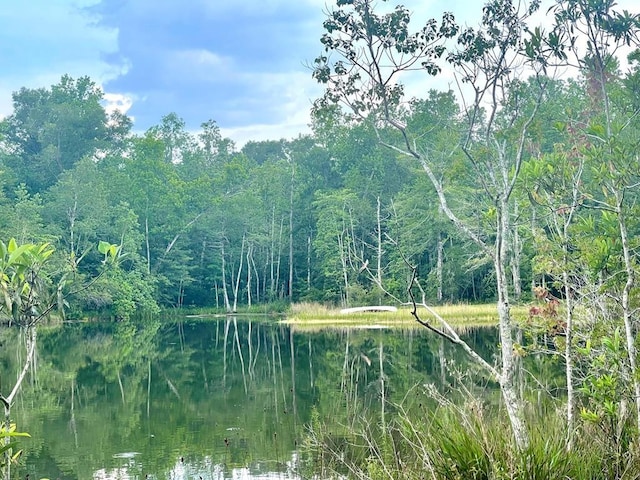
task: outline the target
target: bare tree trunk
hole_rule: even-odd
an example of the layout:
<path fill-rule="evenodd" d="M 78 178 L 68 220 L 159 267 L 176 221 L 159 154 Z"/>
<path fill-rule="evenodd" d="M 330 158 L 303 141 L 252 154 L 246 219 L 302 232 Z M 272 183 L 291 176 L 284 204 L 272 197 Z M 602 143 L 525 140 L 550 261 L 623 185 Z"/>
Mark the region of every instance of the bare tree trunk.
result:
<path fill-rule="evenodd" d="M 437 293 L 437 301 L 442 303 L 443 297 L 443 280 L 444 244 L 444 240 L 442 237 L 442 233 L 438 231 L 437 248 L 437 258 L 436 271 Z"/>
<path fill-rule="evenodd" d="M 377 218 L 376 216 L 377 222 L 377 266 L 376 270 L 377 284 L 382 286 L 382 260 L 383 254 L 382 241 L 381 206 L 380 197 L 377 197 Z"/>
<path fill-rule="evenodd" d="M 251 255 L 248 259 L 248 268 L 253 268 L 255 279 L 255 295 L 256 301 L 260 302 L 261 296 L 261 284 L 259 272 L 258 272 L 255 260 L 253 256 L 253 249 Z M 250 283 L 248 287 L 250 289 Z"/>
<path fill-rule="evenodd" d="M 281 219 L 279 235 L 278 246 L 277 260 L 276 267 L 276 273 L 274 293 L 276 295 L 280 288 L 280 272 L 282 253 L 282 238 L 284 227 L 284 219 Z"/>
<path fill-rule="evenodd" d="M 252 304 L 251 287 L 252 289 L 252 267 L 251 263 L 252 257 L 252 246 L 250 243 L 247 249 L 246 259 L 247 261 L 247 304 L 250 308 Z"/>
<path fill-rule="evenodd" d="M 270 275 L 270 283 L 269 292 L 272 299 L 275 295 L 276 288 L 275 279 L 275 221 L 275 206 L 272 207 L 271 232 L 271 245 L 269 255 L 270 259 L 269 263 L 270 263 L 269 269 Z"/>
<path fill-rule="evenodd" d="M 565 331 L 566 336 L 564 358 L 565 356 L 565 372 L 567 388 L 567 406 L 566 410 L 567 436 L 566 446 L 568 451 L 573 448 L 575 424 L 575 408 L 576 400 L 574 391 L 573 356 L 573 351 L 572 347 L 573 339 L 573 300 L 569 285 L 569 275 L 565 266 L 563 273 L 563 281 L 565 293 L 565 305 L 566 309 L 565 320 L 566 324 Z M 565 258 L 565 265 L 569 262 L 566 242 L 563 247 Z"/>
<path fill-rule="evenodd" d="M 510 264 L 514 296 L 514 301 L 518 302 L 522 296 L 521 275 L 520 263 L 521 263 L 522 244 L 517 225 L 511 228 L 511 238 L 512 242 L 510 260 Z M 515 207 L 515 213 L 516 219 L 518 214 L 518 206 L 516 202 Z"/>
<path fill-rule="evenodd" d="M 307 290 L 309 291 L 311 288 L 311 248 L 312 244 L 311 237 L 309 234 L 307 241 Z"/>
<path fill-rule="evenodd" d="M 344 249 L 344 241 L 341 233 L 337 237 L 338 246 L 340 257 L 344 287 L 344 306 L 349 307 L 350 303 L 349 288 L 348 269 L 347 256 Z"/>
<path fill-rule="evenodd" d="M 631 382 L 632 382 L 635 400 L 636 412 L 636 429 L 640 432 L 640 381 L 637 374 L 637 354 L 635 344 L 635 336 L 632 321 L 631 291 L 635 285 L 635 271 L 633 263 L 625 215 L 623 211 L 623 193 L 618 190 L 615 193 L 617 204 L 617 217 L 621 243 L 622 247 L 626 279 L 622 293 L 621 304 L 626 340 Z"/>
<path fill-rule="evenodd" d="M 530 224 L 531 232 L 531 237 L 535 239 L 536 233 L 537 222 L 536 213 L 536 209 L 532 204 L 531 211 L 531 226 Z M 536 286 L 536 281 L 535 274 L 532 273 L 531 278 L 531 283 L 530 287 L 532 293 L 533 292 Z"/>
<path fill-rule="evenodd" d="M 294 271 L 293 260 L 293 238 L 294 240 L 293 231 L 294 205 L 294 186 L 295 168 L 295 164 L 291 158 L 291 177 L 290 194 L 289 227 L 289 273 L 288 296 L 289 300 L 291 301 L 293 297 L 293 275 Z"/>
<path fill-rule="evenodd" d="M 498 223 L 496 245 L 496 251 L 494 259 L 498 298 L 497 304 L 499 321 L 501 356 L 502 362 L 500 378 L 501 392 L 511 424 L 516 443 L 521 450 L 527 447 L 529 441 L 521 400 L 518 395 L 515 383 L 515 361 L 512 323 L 509 300 L 507 275 L 504 268 L 507 264 L 507 258 L 509 223 L 508 198 L 501 198 L 498 205 Z"/>
<path fill-rule="evenodd" d="M 233 310 L 234 314 L 237 310 L 238 295 L 239 289 L 240 280 L 244 262 L 245 235 L 243 233 L 240 256 L 239 257 L 240 259 L 237 274 L 235 279 L 235 283 L 233 291 L 234 298 L 233 305 Z"/>
<path fill-rule="evenodd" d="M 226 273 L 226 264 L 224 244 L 224 238 L 221 243 L 221 254 L 222 266 L 221 270 L 222 276 L 222 285 L 223 293 L 225 308 L 227 312 L 231 312 L 231 307 L 228 293 Z"/>

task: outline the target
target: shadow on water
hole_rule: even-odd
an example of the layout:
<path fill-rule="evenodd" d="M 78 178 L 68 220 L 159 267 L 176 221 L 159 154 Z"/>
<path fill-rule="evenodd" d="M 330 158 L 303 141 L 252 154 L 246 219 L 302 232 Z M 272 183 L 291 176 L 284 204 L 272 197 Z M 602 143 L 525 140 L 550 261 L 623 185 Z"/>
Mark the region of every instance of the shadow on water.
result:
<path fill-rule="evenodd" d="M 327 330 L 316 332 L 296 332 L 288 326 L 233 317 L 165 323 L 153 319 L 142 324 L 76 324 L 40 331 L 37 368 L 15 405 L 14 416 L 20 428 L 31 433 L 32 439 L 24 442 L 25 452 L 18 470 L 21 478 L 104 479 L 145 479 L 296 478 L 304 436 L 313 414 L 336 424 L 336 432 L 365 411 L 380 418 L 383 424 L 395 415 L 393 406 L 407 401 L 407 392 L 419 398 L 428 383 L 444 392 L 453 391 L 458 381 L 484 395 L 493 388 L 479 372 L 457 376 L 468 367 L 463 353 L 423 330 Z M 470 330 L 465 335 L 490 362 L 498 341 L 495 329 Z M 10 331 L 3 331 L 0 371 L 1 378 L 13 375 L 17 369 L 16 350 Z"/>

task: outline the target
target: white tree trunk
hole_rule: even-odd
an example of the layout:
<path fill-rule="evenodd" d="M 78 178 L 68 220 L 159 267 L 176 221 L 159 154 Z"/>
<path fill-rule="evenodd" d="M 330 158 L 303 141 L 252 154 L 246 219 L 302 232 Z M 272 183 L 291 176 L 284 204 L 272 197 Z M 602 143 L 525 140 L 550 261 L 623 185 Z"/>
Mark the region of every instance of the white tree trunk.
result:
<path fill-rule="evenodd" d="M 224 238 L 221 244 L 221 262 L 222 286 L 225 308 L 227 312 L 231 312 L 231 307 L 229 297 L 227 284 L 226 269 L 226 264 L 224 244 Z"/>
<path fill-rule="evenodd" d="M 294 205 L 294 185 L 295 169 L 295 165 L 291 159 L 291 184 L 290 188 L 289 233 L 289 271 L 288 294 L 289 301 L 291 301 L 293 296 L 293 274 L 294 270 L 293 261 L 293 242 L 294 238 L 293 233 Z"/>
<path fill-rule="evenodd" d="M 518 302 L 522 296 L 521 277 L 521 271 L 520 267 L 521 261 L 522 245 L 517 226 L 515 226 L 511 229 L 512 233 L 511 237 L 512 243 L 511 247 L 510 264 L 514 297 L 514 301 Z M 516 202 L 515 207 L 515 216 L 518 217 L 518 206 Z"/>
<path fill-rule="evenodd" d="M 522 450 L 528 446 L 529 438 L 524 417 L 523 407 L 517 391 L 515 380 L 516 367 L 515 360 L 512 321 L 509 300 L 507 276 L 505 270 L 507 263 L 507 254 L 509 226 L 509 215 L 507 199 L 503 198 L 498 205 L 498 223 L 494 264 L 496 278 L 498 299 L 497 304 L 499 322 L 501 357 L 500 388 L 517 446 Z"/>
<path fill-rule="evenodd" d="M 623 195 L 621 191 L 616 191 L 617 209 L 617 216 L 624 261 L 626 278 L 622 293 L 621 303 L 624 327 L 626 340 L 631 382 L 632 382 L 635 400 L 636 414 L 636 429 L 640 431 L 640 381 L 637 375 L 637 354 L 635 344 L 635 337 L 632 322 L 631 291 L 635 284 L 635 273 L 629 241 L 625 215 L 622 205 L 623 199 Z"/>
<path fill-rule="evenodd" d="M 438 302 L 442 302 L 443 298 L 443 279 L 444 245 L 444 240 L 441 232 L 439 232 L 437 242 L 437 256 L 436 271 L 437 293 L 437 298 Z"/>
<path fill-rule="evenodd" d="M 382 261 L 383 253 L 382 243 L 382 239 L 381 212 L 381 208 L 380 197 L 377 197 L 377 248 L 377 257 L 376 280 L 378 285 L 382 285 Z"/>
<path fill-rule="evenodd" d="M 237 273 L 235 277 L 235 280 L 233 292 L 234 297 L 233 302 L 233 312 L 237 312 L 237 307 L 239 288 L 240 280 L 242 273 L 244 261 L 245 237 L 244 233 L 243 235 L 241 247 L 241 251 L 239 257 L 239 264 Z"/>

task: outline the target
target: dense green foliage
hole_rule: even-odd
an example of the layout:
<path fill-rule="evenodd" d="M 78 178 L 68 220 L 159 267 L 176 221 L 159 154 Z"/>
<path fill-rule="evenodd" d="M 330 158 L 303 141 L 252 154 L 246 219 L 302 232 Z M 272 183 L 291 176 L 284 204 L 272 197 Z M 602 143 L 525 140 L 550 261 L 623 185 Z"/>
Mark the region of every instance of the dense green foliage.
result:
<path fill-rule="evenodd" d="M 444 253 L 444 274 L 439 298 L 448 301 L 481 301 L 492 297 L 490 269 L 442 219 L 422 177 L 416 174 L 415 166 L 379 145 L 374 129 L 352 124 L 338 111 L 331 121 L 317 117 L 315 134 L 288 141 L 250 142 L 240 150 L 222 136 L 215 122 L 208 121 L 198 136 L 187 132 L 180 117 L 171 113 L 142 135 L 132 133 L 127 117 L 108 118 L 100 102 L 103 93 L 87 78 L 73 79 L 66 77 L 49 89 L 23 89 L 14 95 L 14 114 L 2 121 L 0 228 L 5 238 L 15 237 L 20 242 L 49 242 L 56 250 L 49 274 L 53 277 L 71 269 L 79 282 L 99 272 L 102 259 L 95 247 L 101 240 L 122 246 L 118 268 L 102 276 L 98 283 L 68 299 L 72 317 L 88 311 L 120 318 L 161 307 L 205 306 L 231 309 L 283 299 L 288 301 L 311 300 L 354 304 L 379 301 L 384 297 L 375 280 L 381 279 L 385 288 L 404 300 L 408 268 L 402 255 L 418 266 L 432 298 L 436 299 L 435 270 L 438 246 Z M 454 97 L 449 93 L 431 92 L 428 99 L 416 100 L 406 117 L 415 130 L 432 131 L 434 121 L 450 126 L 457 114 Z M 438 132 L 432 132 L 434 142 L 458 142 L 455 135 Z M 464 170 L 463 157 L 455 157 L 449 166 Z"/>
<path fill-rule="evenodd" d="M 288 301 L 313 300 L 354 305 L 385 300 L 381 288 L 405 301 L 409 265 L 416 266 L 430 301 L 485 301 L 496 297 L 491 261 L 442 215 L 435 193 L 417 164 L 379 143 L 379 133 L 393 139 L 393 132 L 350 121 L 338 108 L 327 106 L 314 110 L 314 134 L 287 141 L 250 142 L 240 149 L 222 136 L 214 121 L 207 121 L 198 135 L 186 131 L 182 119 L 171 113 L 142 135 L 130 132 L 131 121 L 122 115 L 108 118 L 100 102 L 103 93 L 87 78 L 73 79 L 66 76 L 49 89 L 22 89 L 14 95 L 14 113 L 2 121 L 0 222 L 4 238 L 15 237 L 20 242 L 49 242 L 55 247 L 57 272 L 70 267 L 80 279 L 99 271 L 101 259 L 94 246 L 101 240 L 120 245 L 123 257 L 117 270 L 103 276 L 98 284 L 69 300 L 72 314 L 89 311 L 120 317 L 162 306 L 236 307 L 284 299 Z M 549 202 L 562 200 L 556 171 L 578 152 L 601 159 L 600 146 L 585 143 L 599 131 L 589 76 L 578 79 L 552 82 L 527 138 L 527 181 L 516 192 L 514 219 L 519 231 L 513 289 L 526 293 L 550 271 L 540 253 L 540 231 L 548 217 Z M 426 139 L 438 175 L 446 178 L 452 206 L 477 220 L 478 233 L 494 220 L 492 207 L 484 204 L 469 159 L 457 145 L 464 143 L 464 119 L 452 92 L 429 91 L 425 98 L 412 100 L 400 114 L 412 135 Z M 627 112 L 634 111 L 636 72 L 611 71 L 612 107 L 629 118 L 611 148 L 621 157 L 616 182 L 626 181 L 625 202 L 633 206 L 636 193 L 633 167 L 625 159 L 634 152 L 635 124 Z M 581 203 L 606 201 L 608 192 L 602 190 L 604 170 L 595 165 L 582 177 Z M 602 237 L 581 245 L 616 250 L 610 231 L 587 230 Z M 597 221 L 607 212 L 583 209 L 584 221 Z M 591 125 L 578 123 L 589 115 Z"/>
<path fill-rule="evenodd" d="M 489 258 L 454 227 L 438 207 L 437 197 L 417 162 L 385 146 L 401 140 L 393 128 L 357 121 L 334 105 L 319 101 L 313 113 L 313 134 L 286 141 L 249 142 L 240 149 L 222 135 L 214 120 L 205 121 L 199 134 L 189 133 L 180 117 L 172 112 L 143 134 L 131 133 L 131 120 L 120 114 L 107 115 L 102 105 L 103 93 L 90 79 L 65 76 L 50 88 L 22 89 L 13 95 L 14 112 L 0 123 L 0 230 L 4 239 L 14 237 L 20 242 L 48 242 L 55 246 L 58 272 L 69 266 L 80 277 L 92 276 L 100 267 L 100 255 L 90 249 L 101 240 L 120 245 L 124 257 L 118 270 L 102 277 L 100 284 L 71 300 L 73 312 L 90 311 L 121 317 L 162 306 L 236 307 L 284 299 L 288 301 L 313 300 L 352 304 L 381 301 L 385 296 L 381 289 L 405 301 L 409 265 L 415 266 L 430 301 L 482 301 L 495 298 L 495 279 Z M 540 108 L 525 136 L 526 181 L 515 190 L 511 210 L 518 232 L 510 267 L 514 293 L 527 292 L 549 272 L 548 261 L 540 257 L 540 238 L 550 213 L 566 204 L 559 170 L 572 158 L 593 159 L 580 179 L 579 203 L 583 207 L 609 204 L 615 190 L 624 191 L 624 208 L 633 208 L 637 187 L 634 168 L 638 75 L 634 56 L 629 71 L 619 69 L 620 60 L 611 54 L 606 69 L 606 112 L 602 108 L 598 66 L 584 60 L 580 76 L 569 80 L 549 80 Z M 452 207 L 461 216 L 475 218 L 479 236 L 496 220 L 494 207 L 482 199 L 486 181 L 477 176 L 477 164 L 491 165 L 491 152 L 481 145 L 469 145 L 465 113 L 452 92 L 427 91 L 424 96 L 398 105 L 397 118 L 428 153 L 434 174 L 443 179 Z M 601 221 L 607 209 L 582 209 L 574 224 L 597 221 L 601 229 L 582 228 L 598 238 L 580 241 L 590 256 L 602 268 L 615 259 L 616 246 L 611 233 Z M 509 112 L 532 109 L 536 77 L 506 85 L 513 93 L 493 121 L 501 127 L 497 134 L 508 139 L 517 129 Z M 439 71 L 436 60 L 444 51 L 433 42 L 456 34 L 452 17 L 445 17 L 439 31 L 432 24 L 426 32 L 429 74 Z M 397 23 L 398 47 L 415 54 L 418 47 L 403 37 L 408 19 L 401 8 L 379 25 L 380 35 Z M 576 5 L 567 1 L 567 11 L 557 19 L 575 23 L 581 18 Z M 632 44 L 633 39 L 614 29 L 625 26 L 609 25 L 615 39 Z M 525 43 L 530 54 L 544 39 L 534 36 Z M 327 82 L 328 71 L 317 70 L 316 78 Z M 448 55 L 451 63 L 460 64 L 460 52 Z M 632 222 L 627 228 L 631 236 L 638 229 Z"/>

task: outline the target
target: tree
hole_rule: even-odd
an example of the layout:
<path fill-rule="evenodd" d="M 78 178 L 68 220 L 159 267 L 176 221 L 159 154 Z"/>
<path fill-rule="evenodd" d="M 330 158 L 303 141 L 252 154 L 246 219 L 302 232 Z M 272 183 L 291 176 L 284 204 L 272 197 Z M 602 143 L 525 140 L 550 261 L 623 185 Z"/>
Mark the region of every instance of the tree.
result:
<path fill-rule="evenodd" d="M 634 229 L 638 181 L 638 125 L 636 119 L 640 109 L 636 99 L 639 75 L 637 67 L 621 81 L 618 70 L 619 62 L 617 55 L 625 48 L 640 46 L 640 15 L 618 10 L 614 2 L 602 2 L 575 0 L 558 1 L 553 9 L 555 25 L 552 35 L 564 46 L 559 57 L 563 64 L 572 66 L 581 72 L 589 104 L 583 113 L 583 122 L 570 132 L 573 150 L 577 152 L 578 162 L 584 162 L 591 182 L 585 190 L 585 182 L 574 184 L 575 193 L 572 208 L 577 208 L 576 201 L 580 199 L 580 206 L 596 210 L 585 217 L 596 216 L 607 232 L 605 238 L 595 235 L 594 243 L 605 246 L 607 261 L 584 266 L 606 285 L 606 298 L 599 298 L 595 304 L 606 306 L 601 317 L 606 318 L 614 311 L 621 317 L 626 342 L 626 360 L 621 367 L 633 390 L 629 396 L 635 405 L 635 429 L 640 432 L 640 382 L 638 378 L 638 363 L 634 321 L 633 292 L 637 285 L 637 267 L 633 252 L 635 247 L 630 231 Z M 612 261 L 617 262 L 617 274 L 606 272 L 606 265 Z M 614 237 L 617 245 L 607 244 Z M 577 285 L 573 288 L 577 291 L 584 285 Z M 606 227 L 615 226 L 614 231 Z"/>
<path fill-rule="evenodd" d="M 585 162 L 580 158 L 571 158 L 571 153 L 564 152 L 559 145 L 556 152 L 531 161 L 523 168 L 523 177 L 530 186 L 530 197 L 537 207 L 541 207 L 546 222 L 534 232 L 534 240 L 538 254 L 533 259 L 537 271 L 550 278 L 553 282 L 554 286 L 558 286 L 564 297 L 564 320 L 557 320 L 555 306 L 540 311 L 548 314 L 546 320 L 556 324 L 547 329 L 559 328 L 564 336 L 564 347 L 563 357 L 565 364 L 567 395 L 566 421 L 567 435 L 567 448 L 571 450 L 574 440 L 576 403 L 574 370 L 575 364 L 574 341 L 576 294 L 573 279 L 577 278 L 575 243 L 573 237 L 574 224 L 582 201 L 580 190 Z M 547 288 L 541 285 L 538 290 L 543 301 L 549 300 Z M 538 310 L 533 310 L 534 316 L 539 316 Z"/>
<path fill-rule="evenodd" d="M 528 9 L 508 1 L 490 1 L 484 5 L 480 28 L 459 30 L 451 14 L 445 12 L 441 22 L 431 20 L 414 34 L 409 31 L 410 13 L 406 8 L 397 5 L 391 13 L 376 14 L 370 0 L 338 1 L 338 9 L 330 13 L 324 24 L 326 32 L 321 39 L 326 51 L 340 56 L 335 62 L 328 54 L 317 57 L 314 78 L 327 85 L 327 93 L 316 105 L 316 109 L 340 101 L 349 106 L 357 117 L 376 126 L 383 144 L 400 154 L 416 159 L 432 182 L 444 214 L 491 259 L 495 270 L 501 349 L 501 369 L 496 371 L 476 356 L 499 384 L 517 445 L 523 449 L 529 443 L 523 408 L 515 387 L 514 328 L 510 313 L 508 269 L 509 239 L 512 231 L 510 204 L 523 159 L 528 131 L 539 106 L 546 80 L 540 75 L 546 66 L 544 52 L 531 41 L 524 41 L 528 19 L 538 6 L 536 1 Z M 416 68 L 432 75 L 441 71 L 438 61 L 446 51 L 444 41 L 457 35 L 459 48 L 449 52 L 446 59 L 455 69 L 464 94 L 470 92 L 462 111 L 468 127 L 461 148 L 478 187 L 474 200 L 481 203 L 487 229 L 477 228 L 453 211 L 443 180 L 435 175 L 432 156 L 427 148 L 422 148 L 421 138 L 404 123 L 398 113 L 404 92 L 398 77 Z M 535 95 L 520 95 L 525 86 L 517 80 L 525 67 L 534 74 Z M 392 127 L 397 134 L 396 139 L 381 129 L 383 125 Z"/>
<path fill-rule="evenodd" d="M 98 152 L 109 148 L 111 139 L 117 140 L 128 134 L 130 123 L 127 117 L 117 113 L 109 119 L 101 103 L 103 94 L 100 88 L 87 77 L 81 77 L 76 80 L 65 74 L 58 83 L 50 88 L 30 89 L 24 88 L 13 94 L 13 104 L 14 112 L 2 122 L 5 161 L 15 174 L 17 183 L 25 183 L 30 193 L 42 192 L 55 183 L 60 174 L 70 169 L 83 157 L 92 156 Z"/>

